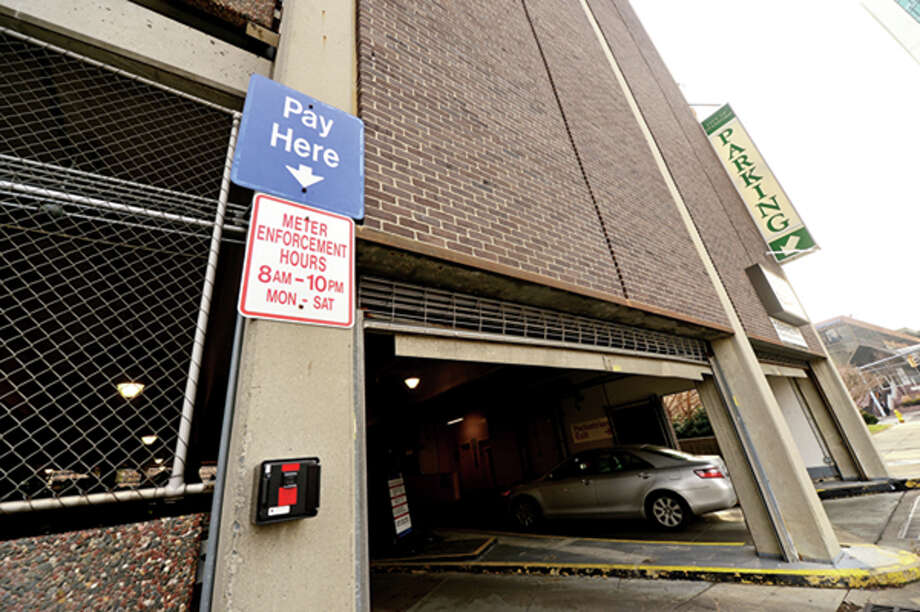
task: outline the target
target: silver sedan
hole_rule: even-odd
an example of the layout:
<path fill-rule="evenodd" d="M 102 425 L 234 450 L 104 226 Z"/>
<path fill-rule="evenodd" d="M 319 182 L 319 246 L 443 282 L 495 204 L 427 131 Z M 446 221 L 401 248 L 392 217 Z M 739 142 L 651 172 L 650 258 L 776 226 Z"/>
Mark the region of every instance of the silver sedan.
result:
<path fill-rule="evenodd" d="M 734 507 L 737 499 L 723 462 L 718 456 L 696 456 L 660 446 L 639 445 L 590 450 L 574 455 L 534 482 L 516 486 L 510 492 L 512 517 L 521 528 L 531 528 L 543 518 L 647 518 L 662 529 L 675 530 L 684 527 L 693 515 Z"/>

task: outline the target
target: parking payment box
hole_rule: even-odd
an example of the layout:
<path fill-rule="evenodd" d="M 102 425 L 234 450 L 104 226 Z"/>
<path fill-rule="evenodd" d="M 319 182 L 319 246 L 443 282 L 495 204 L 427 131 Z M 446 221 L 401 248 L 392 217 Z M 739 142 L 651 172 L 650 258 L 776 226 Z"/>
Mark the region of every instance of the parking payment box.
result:
<path fill-rule="evenodd" d="M 256 524 L 267 524 L 316 516 L 318 512 L 320 484 L 320 467 L 319 458 L 282 459 L 263 461 L 257 470 L 255 477 L 255 495 L 252 522 Z"/>

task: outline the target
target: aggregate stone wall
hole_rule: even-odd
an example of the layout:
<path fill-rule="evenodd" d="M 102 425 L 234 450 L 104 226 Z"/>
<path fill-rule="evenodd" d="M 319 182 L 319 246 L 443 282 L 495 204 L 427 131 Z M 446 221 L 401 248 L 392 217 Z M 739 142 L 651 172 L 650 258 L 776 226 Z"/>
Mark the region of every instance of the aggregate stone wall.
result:
<path fill-rule="evenodd" d="M 186 3 L 222 19 L 234 25 L 243 26 L 248 20 L 267 28 L 272 28 L 276 0 L 180 0 Z"/>
<path fill-rule="evenodd" d="M 12 540 L 0 542 L 0 610 L 189 610 L 197 567 L 203 515 L 197 514 L 139 523 Z"/>

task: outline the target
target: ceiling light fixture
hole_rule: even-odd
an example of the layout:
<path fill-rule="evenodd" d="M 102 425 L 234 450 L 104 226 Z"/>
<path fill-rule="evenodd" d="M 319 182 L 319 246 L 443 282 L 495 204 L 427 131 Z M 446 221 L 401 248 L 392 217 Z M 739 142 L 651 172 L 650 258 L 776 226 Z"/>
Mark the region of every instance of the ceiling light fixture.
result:
<path fill-rule="evenodd" d="M 463 421 L 465 419 L 462 417 L 448 421 L 447 424 L 448 426 L 451 425 L 457 424 Z"/>
<path fill-rule="evenodd" d="M 158 435 L 153 434 L 145 435 L 140 437 L 144 445 L 148 446 L 154 443 L 158 439 Z"/>
<path fill-rule="evenodd" d="M 132 399 L 140 394 L 146 386 L 144 384 L 136 382 L 123 382 L 116 385 L 119 394 L 126 399 Z"/>
<path fill-rule="evenodd" d="M 404 383 L 410 390 L 414 390 L 418 386 L 420 382 L 420 377 L 408 377 L 404 379 Z"/>

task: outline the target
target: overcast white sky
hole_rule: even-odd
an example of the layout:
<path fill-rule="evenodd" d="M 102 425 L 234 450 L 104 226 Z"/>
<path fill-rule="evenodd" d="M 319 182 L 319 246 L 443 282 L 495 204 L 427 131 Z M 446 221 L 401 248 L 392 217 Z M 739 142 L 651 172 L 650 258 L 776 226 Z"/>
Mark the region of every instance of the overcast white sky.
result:
<path fill-rule="evenodd" d="M 844 314 L 889 328 L 920 327 L 920 156 L 920 66 L 856 0 L 630 0 L 690 104 L 730 103 L 822 249 L 783 266 L 813 322 Z M 716 107 L 695 107 L 701 121 Z"/>

